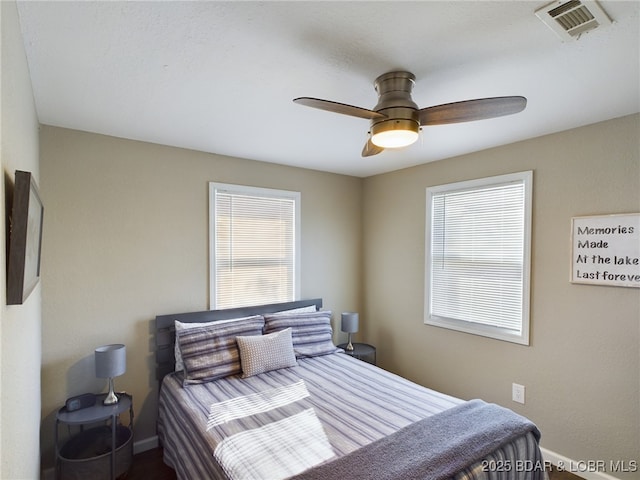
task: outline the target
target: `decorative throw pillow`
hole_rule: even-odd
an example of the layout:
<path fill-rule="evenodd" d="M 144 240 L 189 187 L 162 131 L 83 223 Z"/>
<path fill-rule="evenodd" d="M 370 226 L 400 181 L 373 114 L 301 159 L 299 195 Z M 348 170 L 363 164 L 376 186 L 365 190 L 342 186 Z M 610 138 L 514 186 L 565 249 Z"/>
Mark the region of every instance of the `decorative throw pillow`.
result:
<path fill-rule="evenodd" d="M 264 324 L 263 316 L 255 316 L 234 322 L 224 322 L 218 325 L 214 322 L 208 325 L 179 331 L 176 332 L 184 365 L 184 384 L 200 383 L 242 373 L 236 337 L 240 335 L 247 336 L 255 335 L 261 337 Z"/>
<path fill-rule="evenodd" d="M 190 323 L 174 321 L 174 325 L 176 333 L 176 338 L 174 346 L 175 371 L 179 371 L 183 370 L 183 365 L 178 338 L 177 332 L 183 330 L 207 326 L 213 325 L 214 321 L 216 325 L 219 326 L 225 323 L 238 321 L 254 317 L 241 317 L 237 318 L 217 320 L 209 322 L 197 323 L 198 322 Z"/>
<path fill-rule="evenodd" d="M 264 314 L 265 326 L 264 333 L 267 334 L 287 328 L 292 328 L 292 337 L 294 352 L 297 358 L 319 356 L 343 351 L 335 346 L 332 340 L 331 311 L 317 311 L 319 312 L 299 313 L 290 313 L 286 312 L 273 314 Z"/>
<path fill-rule="evenodd" d="M 260 336 L 239 336 L 236 338 L 240 355 L 242 370 L 242 377 L 247 377 L 283 368 L 291 367 L 297 365 L 296 357 L 293 350 L 291 328 L 269 334 Z"/>

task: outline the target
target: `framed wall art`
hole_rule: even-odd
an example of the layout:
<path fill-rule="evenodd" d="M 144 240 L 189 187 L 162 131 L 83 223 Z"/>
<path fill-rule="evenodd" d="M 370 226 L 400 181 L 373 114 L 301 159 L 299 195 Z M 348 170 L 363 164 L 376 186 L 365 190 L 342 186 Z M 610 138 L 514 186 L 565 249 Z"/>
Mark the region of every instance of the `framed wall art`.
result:
<path fill-rule="evenodd" d="M 572 218 L 572 235 L 571 282 L 598 285 L 629 287 L 640 287 L 640 214 L 617 214 L 597 216 L 577 217 Z"/>
<path fill-rule="evenodd" d="M 23 304 L 40 280 L 40 267 L 43 219 L 44 208 L 38 192 L 37 186 L 30 172 L 16 170 L 11 215 L 9 221 L 9 245 L 7 265 L 7 305 Z"/>

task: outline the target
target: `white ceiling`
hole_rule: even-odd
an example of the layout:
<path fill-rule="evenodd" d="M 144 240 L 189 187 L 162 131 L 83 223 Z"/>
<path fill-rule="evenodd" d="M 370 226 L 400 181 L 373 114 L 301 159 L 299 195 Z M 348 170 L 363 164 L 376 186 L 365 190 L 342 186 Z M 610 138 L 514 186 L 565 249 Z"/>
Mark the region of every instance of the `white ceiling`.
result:
<path fill-rule="evenodd" d="M 563 42 L 533 14 L 549 1 L 373 1 L 336 2 L 160 1 L 134 2 L 91 1 L 17 1 L 40 123 L 203 151 L 364 177 L 640 112 L 640 1 L 599 1 L 614 23 L 582 35 L 577 41 Z M 359 156 L 367 137 L 368 121 L 293 104 L 294 97 L 311 96 L 372 109 L 377 100 L 372 81 L 380 74 L 397 69 L 412 71 L 417 78 L 412 97 L 419 107 L 483 97 L 521 95 L 528 98 L 526 111 L 512 116 L 453 125 L 424 127 L 420 140 L 412 146 L 366 158 Z"/>

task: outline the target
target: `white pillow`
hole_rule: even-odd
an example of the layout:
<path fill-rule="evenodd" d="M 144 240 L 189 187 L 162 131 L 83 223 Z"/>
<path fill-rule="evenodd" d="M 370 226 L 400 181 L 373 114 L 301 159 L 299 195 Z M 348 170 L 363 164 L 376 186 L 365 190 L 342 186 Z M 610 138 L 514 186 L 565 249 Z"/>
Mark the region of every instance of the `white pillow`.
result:
<path fill-rule="evenodd" d="M 317 310 L 316 305 L 312 305 L 308 306 L 302 307 L 276 312 L 279 313 L 307 313 L 316 312 Z"/>

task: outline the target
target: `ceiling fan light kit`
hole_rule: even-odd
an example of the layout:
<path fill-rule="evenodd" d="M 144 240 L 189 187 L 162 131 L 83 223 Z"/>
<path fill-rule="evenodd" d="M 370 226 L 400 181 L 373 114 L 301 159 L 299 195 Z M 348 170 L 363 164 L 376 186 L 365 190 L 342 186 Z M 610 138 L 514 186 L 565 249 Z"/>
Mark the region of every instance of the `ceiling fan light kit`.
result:
<path fill-rule="evenodd" d="M 421 125 L 439 125 L 472 121 L 498 117 L 518 113 L 526 107 L 526 98 L 518 96 L 477 99 L 451 103 L 419 109 L 410 96 L 416 78 L 411 72 L 396 71 L 381 75 L 373 83 L 379 98 L 373 110 L 341 103 L 309 97 L 295 98 L 294 103 L 342 114 L 370 120 L 370 136 L 362 151 L 363 158 L 383 152 L 385 148 L 401 148 L 412 144 L 418 139 Z"/>
<path fill-rule="evenodd" d="M 371 127 L 371 140 L 374 145 L 383 148 L 399 148 L 408 146 L 414 143 L 419 138 L 419 124 L 411 120 L 401 119 L 395 120 L 387 120 L 377 123 Z"/>

